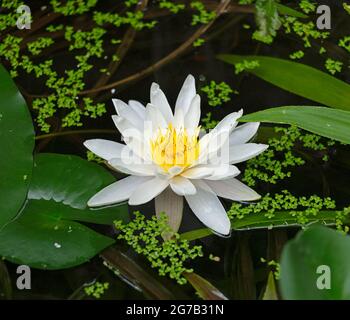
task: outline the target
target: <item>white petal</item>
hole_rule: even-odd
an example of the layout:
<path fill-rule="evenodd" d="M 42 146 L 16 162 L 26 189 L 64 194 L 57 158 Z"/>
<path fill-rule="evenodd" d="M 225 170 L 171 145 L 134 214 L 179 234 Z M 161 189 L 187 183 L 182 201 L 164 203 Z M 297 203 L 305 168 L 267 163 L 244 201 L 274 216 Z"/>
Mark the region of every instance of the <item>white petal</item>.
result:
<path fill-rule="evenodd" d="M 174 176 L 179 174 L 183 171 L 183 167 L 179 166 L 174 166 L 168 169 L 168 174 L 169 172 L 170 176 Z"/>
<path fill-rule="evenodd" d="M 205 178 L 213 174 L 214 168 L 213 168 L 209 166 L 195 166 L 197 167 L 190 168 L 184 171 L 181 175 L 182 176 L 191 179 L 200 179 Z"/>
<path fill-rule="evenodd" d="M 177 232 L 180 226 L 182 218 L 183 212 L 183 197 L 176 194 L 168 187 L 159 195 L 155 199 L 155 208 L 157 217 L 160 217 L 160 214 L 163 213 L 168 217 L 168 224 L 174 232 Z M 162 235 L 165 240 L 169 239 L 173 235 Z"/>
<path fill-rule="evenodd" d="M 123 201 L 127 200 L 135 189 L 141 184 L 150 179 L 149 177 L 141 177 L 131 176 L 126 178 L 125 178 L 114 183 L 106 187 L 93 196 L 88 202 L 88 206 L 93 207 L 100 206 L 109 205 Z"/>
<path fill-rule="evenodd" d="M 161 89 L 160 88 L 158 84 L 154 83 L 152 83 L 150 93 L 150 98 L 151 104 L 155 106 L 160 110 L 163 115 L 163 116 L 167 123 L 171 123 L 173 120 L 173 114 L 167 99 L 165 95 Z"/>
<path fill-rule="evenodd" d="M 191 130 L 195 130 L 198 126 L 200 119 L 201 112 L 200 105 L 201 100 L 199 95 L 196 95 L 193 99 L 189 108 L 189 109 L 184 118 L 184 127 L 187 129 Z"/>
<path fill-rule="evenodd" d="M 200 189 L 204 190 L 215 195 L 216 195 L 215 193 L 204 180 L 196 179 L 198 180 L 192 180 L 192 181 L 195 186 L 197 190 Z"/>
<path fill-rule="evenodd" d="M 181 109 L 184 115 L 186 114 L 194 97 L 196 94 L 195 80 L 193 76 L 192 75 L 188 75 L 184 82 L 182 87 L 177 98 L 175 108 L 175 115 Z"/>
<path fill-rule="evenodd" d="M 130 100 L 128 103 L 131 108 L 136 112 L 137 112 L 142 119 L 145 119 L 146 113 L 145 106 L 141 103 L 135 100 Z"/>
<path fill-rule="evenodd" d="M 132 124 L 124 118 L 112 114 L 112 118 L 117 128 L 120 132 L 125 142 L 130 149 L 131 150 L 142 159 L 149 159 L 149 150 L 148 145 L 145 145 L 145 134 L 143 134 Z"/>
<path fill-rule="evenodd" d="M 174 117 L 174 128 L 178 130 L 183 129 L 184 127 L 184 114 L 182 109 L 179 109 L 176 113 Z"/>
<path fill-rule="evenodd" d="M 143 120 L 139 113 L 135 111 L 132 107 L 126 104 L 126 103 L 119 99 L 112 99 L 112 101 L 115 107 L 117 113 L 120 117 L 124 118 L 134 125 L 134 126 L 138 128 L 142 128 L 143 126 Z"/>
<path fill-rule="evenodd" d="M 245 143 L 247 144 L 243 144 L 230 146 L 229 153 L 229 162 L 232 164 L 239 163 L 245 161 L 254 157 L 258 155 L 264 151 L 268 148 L 268 145 L 263 144 Z"/>
<path fill-rule="evenodd" d="M 134 157 L 130 159 L 116 158 L 111 159 L 108 163 L 114 168 L 117 170 L 126 174 L 128 174 L 140 176 L 151 176 L 155 175 L 156 169 L 155 165 L 142 163 L 144 161 L 143 160 L 134 156 Z"/>
<path fill-rule="evenodd" d="M 119 99 L 112 99 L 112 101 L 114 105 L 116 111 L 119 116 L 120 114 L 123 110 L 128 108 L 128 105 L 126 103 Z"/>
<path fill-rule="evenodd" d="M 163 115 L 160 110 L 155 106 L 151 104 L 147 104 L 146 109 L 146 121 L 150 121 L 152 125 L 152 128 L 151 128 L 153 132 L 158 132 L 159 129 L 162 129 L 167 128 L 168 124 L 165 119 Z"/>
<path fill-rule="evenodd" d="M 225 235 L 229 235 L 231 226 L 230 221 L 223 206 L 217 196 L 209 192 L 202 189 L 197 189 L 197 193 L 193 195 L 186 195 L 185 197 L 191 209 L 201 222 L 214 231 L 220 234 Z"/>
<path fill-rule="evenodd" d="M 210 187 L 218 196 L 232 200 L 237 201 L 251 201 L 259 199 L 261 196 L 252 189 L 247 186 L 238 180 L 236 179 L 227 179 L 229 180 L 213 181 L 206 180 L 206 182 Z"/>
<path fill-rule="evenodd" d="M 189 179 L 180 176 L 176 176 L 170 180 L 170 185 L 173 191 L 177 194 L 181 196 L 189 194 L 188 195 L 194 194 L 196 193 L 196 189 Z"/>
<path fill-rule="evenodd" d="M 109 160 L 113 158 L 119 158 L 121 155 L 122 151 L 126 146 L 122 144 L 112 141 L 101 139 L 90 139 L 92 140 L 87 140 L 84 142 L 84 146 L 98 156 L 106 160 Z"/>
<path fill-rule="evenodd" d="M 223 165 L 215 167 L 211 176 L 210 176 L 205 179 L 212 180 L 220 180 L 232 178 L 238 176 L 240 173 L 239 169 L 236 166 L 224 164 Z"/>
<path fill-rule="evenodd" d="M 144 119 L 141 118 L 138 113 L 129 106 L 128 107 L 124 109 L 119 112 L 119 116 L 125 119 L 130 122 L 133 126 L 141 130 L 143 130 L 142 129 L 144 125 Z"/>
<path fill-rule="evenodd" d="M 157 196 L 168 187 L 169 183 L 168 179 L 163 179 L 156 177 L 151 180 L 149 180 L 142 184 L 137 187 L 132 194 L 129 199 L 129 205 L 138 205 L 149 202 L 150 201 Z"/>
<path fill-rule="evenodd" d="M 232 132 L 229 138 L 230 140 L 230 145 L 243 144 L 247 142 L 252 138 L 253 138 L 257 131 L 259 127 L 260 123 L 258 122 L 249 122 L 251 123 L 246 123 L 235 128 Z"/>
<path fill-rule="evenodd" d="M 231 133 L 231 132 L 236 126 L 238 122 L 237 121 L 243 114 L 243 110 L 241 109 L 240 111 L 229 114 L 220 121 L 215 128 L 215 130 L 221 131 L 222 130 L 226 131 Z"/>
<path fill-rule="evenodd" d="M 217 131 L 213 131 L 215 130 L 212 131 L 208 133 L 203 135 L 202 137 L 199 141 L 200 157 L 203 157 L 207 155 L 208 147 L 211 139 L 214 134 L 217 134 Z"/>
<path fill-rule="evenodd" d="M 229 153 L 229 132 L 225 130 L 218 130 L 214 129 L 199 140 L 199 144 L 200 154 L 198 159 L 195 164 L 206 164 L 206 165 L 215 163 L 222 162 L 228 163 Z M 224 158 L 226 155 L 226 159 Z"/>
<path fill-rule="evenodd" d="M 112 119 L 115 125 L 123 137 L 134 137 L 136 136 L 140 138 L 142 136 L 140 130 L 136 127 L 131 122 L 124 118 L 116 115 L 112 115 Z"/>

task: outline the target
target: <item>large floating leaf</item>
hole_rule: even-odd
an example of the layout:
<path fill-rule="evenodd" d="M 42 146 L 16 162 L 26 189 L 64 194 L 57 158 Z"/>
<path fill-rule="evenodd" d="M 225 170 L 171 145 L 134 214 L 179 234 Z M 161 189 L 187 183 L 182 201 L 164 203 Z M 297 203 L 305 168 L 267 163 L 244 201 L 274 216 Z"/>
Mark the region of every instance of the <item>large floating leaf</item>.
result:
<path fill-rule="evenodd" d="M 298 106 L 287 106 L 283 107 L 280 107 L 268 109 L 244 116 L 239 120 L 246 122 L 258 122 L 281 123 L 295 125 L 301 128 L 319 135 L 345 143 L 350 143 L 350 112 L 341 110 L 332 109 L 324 107 Z"/>
<path fill-rule="evenodd" d="M 288 243 L 284 248 L 281 259 L 281 274 L 280 285 L 283 299 L 300 299 L 304 300 L 315 299 L 325 300 L 334 299 L 350 299 L 350 237 L 345 236 L 334 230 L 319 226 L 314 226 L 298 234 L 296 238 Z"/>
<path fill-rule="evenodd" d="M 274 217 L 267 217 L 264 212 L 259 213 L 255 213 L 247 215 L 240 219 L 235 218 L 231 222 L 231 226 L 232 230 L 241 231 L 261 229 L 283 228 L 288 227 L 300 227 L 305 226 L 300 223 L 297 216 L 293 216 L 287 211 L 275 212 Z M 336 217 L 336 211 L 328 210 L 323 210 L 318 212 L 318 214 L 314 216 L 308 216 L 308 223 L 313 223 L 317 222 L 326 225 L 334 225 Z M 194 240 L 206 237 L 213 234 L 207 227 L 187 232 L 181 234 L 181 238 L 189 240 Z"/>
<path fill-rule="evenodd" d="M 62 269 L 78 265 L 88 260 L 106 247 L 114 243 L 113 239 L 103 236 L 76 222 L 61 219 L 57 219 L 38 212 L 34 212 L 30 203 L 27 210 L 21 217 L 4 228 L 0 234 L 0 254 L 10 261 L 19 264 L 25 264 L 35 268 L 46 269 Z"/>
<path fill-rule="evenodd" d="M 23 204 L 26 197 L 31 176 L 33 162 L 33 158 L 32 154 L 34 146 L 34 131 L 30 114 L 28 110 L 25 102 L 6 70 L 0 64 L 0 150 L 1 154 L 0 161 L 0 229 L 17 214 Z"/>
<path fill-rule="evenodd" d="M 12 262 L 29 265 L 33 267 L 47 269 L 60 269 L 77 265 L 86 261 L 114 242 L 113 239 L 104 236 L 75 221 L 99 223 L 110 223 L 114 220 L 127 219 L 127 209 L 125 205 L 96 210 L 89 209 L 86 204 L 89 198 L 102 188 L 114 181 L 114 177 L 100 166 L 75 156 L 71 156 L 52 154 L 40 154 L 35 158 L 32 182 L 30 188 L 26 205 L 18 218 L 4 227 L 0 234 L 0 254 Z"/>
<path fill-rule="evenodd" d="M 58 212 L 65 219 L 97 223 L 111 223 L 117 219 L 127 220 L 128 209 L 126 204 L 100 209 L 91 209 L 87 207 L 87 202 L 90 198 L 104 187 L 114 182 L 114 177 L 100 165 L 85 160 L 79 157 L 70 155 L 50 154 L 40 154 L 35 157 L 33 176 L 28 195 L 28 199 L 32 200 L 41 200 L 36 202 L 36 208 L 42 208 L 39 210 L 48 211 L 49 203 L 52 208 L 52 212 Z"/>
<path fill-rule="evenodd" d="M 301 96 L 330 107 L 347 110 L 350 110 L 350 85 L 317 69 L 303 64 L 282 59 L 262 56 L 248 56 L 228 55 L 224 54 L 217 57 L 230 64 L 235 64 L 244 61 L 259 60 L 259 67 L 253 69 L 247 70 L 257 76 L 281 88 Z"/>

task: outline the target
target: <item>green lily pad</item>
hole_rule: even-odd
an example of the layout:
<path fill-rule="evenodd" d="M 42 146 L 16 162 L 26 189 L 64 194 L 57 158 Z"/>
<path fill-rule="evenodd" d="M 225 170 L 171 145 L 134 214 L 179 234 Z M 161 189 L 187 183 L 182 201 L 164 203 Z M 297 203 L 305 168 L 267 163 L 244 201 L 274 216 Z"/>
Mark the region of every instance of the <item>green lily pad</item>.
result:
<path fill-rule="evenodd" d="M 0 254 L 10 261 L 21 264 L 26 264 L 32 267 L 44 269 L 62 269 L 78 265 L 85 262 L 113 243 L 114 240 L 98 233 L 76 221 L 105 224 L 112 223 L 113 220 L 127 220 L 128 210 L 126 204 L 95 210 L 87 208 L 87 202 L 89 198 L 102 188 L 114 182 L 113 176 L 101 166 L 87 161 L 76 156 L 52 154 L 40 154 L 35 157 L 32 182 L 28 194 L 28 200 L 19 217 L 4 227 L 0 233 Z"/>
<path fill-rule="evenodd" d="M 300 232 L 295 239 L 291 240 L 284 248 L 281 259 L 281 274 L 280 285 L 283 299 L 300 300 L 346 300 L 350 299 L 350 276 L 349 272 L 350 266 L 350 237 L 328 228 L 319 226 L 315 226 Z"/>
<path fill-rule="evenodd" d="M 34 135 L 34 129 L 32 124 L 32 120 L 25 101 L 18 90 L 7 71 L 0 65 L 0 148 L 1 152 L 0 163 L 0 229 L 7 223 L 16 216 L 23 205 L 26 198 L 32 172 L 33 161 Z"/>

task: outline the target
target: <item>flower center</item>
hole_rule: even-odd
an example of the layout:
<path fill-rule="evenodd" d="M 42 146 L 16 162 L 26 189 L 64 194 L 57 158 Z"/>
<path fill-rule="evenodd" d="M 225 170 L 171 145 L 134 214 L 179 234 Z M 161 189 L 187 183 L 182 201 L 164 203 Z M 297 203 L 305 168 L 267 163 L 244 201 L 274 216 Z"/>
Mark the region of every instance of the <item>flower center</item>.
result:
<path fill-rule="evenodd" d="M 198 127 L 192 135 L 189 135 L 186 129 L 176 130 L 170 122 L 166 131 L 161 132 L 160 129 L 156 138 L 150 142 L 153 161 L 166 171 L 175 166 L 186 168 L 192 164 L 199 158 L 199 149 L 198 136 L 200 128 Z"/>

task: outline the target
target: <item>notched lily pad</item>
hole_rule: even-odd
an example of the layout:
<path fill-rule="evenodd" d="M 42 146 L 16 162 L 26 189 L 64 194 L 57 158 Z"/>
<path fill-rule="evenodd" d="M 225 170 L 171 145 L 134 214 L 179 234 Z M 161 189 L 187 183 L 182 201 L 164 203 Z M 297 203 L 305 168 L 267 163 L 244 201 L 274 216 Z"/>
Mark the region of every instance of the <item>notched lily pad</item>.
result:
<path fill-rule="evenodd" d="M 116 220 L 127 220 L 128 212 L 126 204 L 97 210 L 89 209 L 86 204 L 89 198 L 99 190 L 114 181 L 113 176 L 100 166 L 75 156 L 52 154 L 40 154 L 35 157 L 32 183 L 31 183 L 27 202 L 18 218 L 5 226 L 0 233 L 0 254 L 14 263 L 26 264 L 32 267 L 46 269 L 60 269 L 75 266 L 87 261 L 105 248 L 112 244 L 114 240 L 98 233 L 76 221 L 104 224 L 109 224 Z"/>

